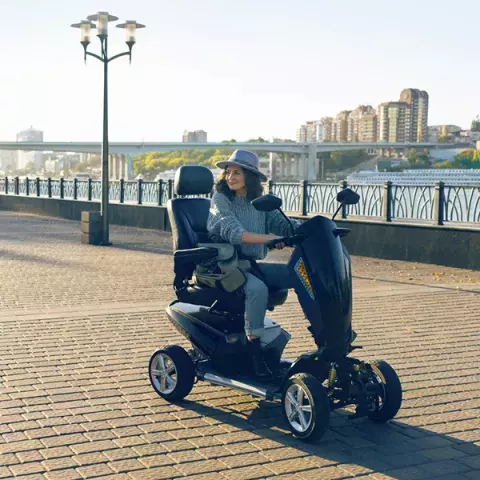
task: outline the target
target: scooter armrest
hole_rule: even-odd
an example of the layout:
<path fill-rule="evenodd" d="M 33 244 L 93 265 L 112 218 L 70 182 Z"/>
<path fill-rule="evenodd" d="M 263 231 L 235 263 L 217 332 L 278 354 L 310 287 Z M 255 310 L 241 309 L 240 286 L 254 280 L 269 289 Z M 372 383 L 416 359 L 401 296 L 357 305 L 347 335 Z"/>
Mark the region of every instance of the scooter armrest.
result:
<path fill-rule="evenodd" d="M 218 252 L 216 248 L 210 247 L 199 247 L 190 249 L 178 250 L 174 252 L 174 259 L 175 263 L 192 263 L 197 264 L 202 261 L 208 259 L 212 258 L 216 256 Z"/>

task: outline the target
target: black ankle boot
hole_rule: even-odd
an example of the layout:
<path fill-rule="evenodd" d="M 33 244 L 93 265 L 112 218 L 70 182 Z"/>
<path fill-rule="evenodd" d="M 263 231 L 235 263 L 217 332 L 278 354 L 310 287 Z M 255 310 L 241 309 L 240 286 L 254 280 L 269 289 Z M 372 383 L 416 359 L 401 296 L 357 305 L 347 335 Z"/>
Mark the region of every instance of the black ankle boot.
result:
<path fill-rule="evenodd" d="M 260 338 L 256 338 L 249 341 L 250 347 L 250 353 L 254 372 L 255 376 L 261 379 L 267 379 L 272 377 L 272 373 L 266 364 L 264 360 L 263 355 L 261 348 Z"/>

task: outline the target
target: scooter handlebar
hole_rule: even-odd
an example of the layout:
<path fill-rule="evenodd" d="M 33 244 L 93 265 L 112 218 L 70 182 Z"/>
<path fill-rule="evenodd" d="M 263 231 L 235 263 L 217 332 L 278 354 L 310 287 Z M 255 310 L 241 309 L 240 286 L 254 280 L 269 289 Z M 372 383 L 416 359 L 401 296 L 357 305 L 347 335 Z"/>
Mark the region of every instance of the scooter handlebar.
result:
<path fill-rule="evenodd" d="M 302 242 L 306 237 L 306 235 L 302 234 L 295 234 L 291 236 L 282 237 L 272 240 L 266 244 L 269 249 L 271 249 L 275 248 L 277 244 L 283 243 L 286 245 L 284 246 L 292 247 Z"/>

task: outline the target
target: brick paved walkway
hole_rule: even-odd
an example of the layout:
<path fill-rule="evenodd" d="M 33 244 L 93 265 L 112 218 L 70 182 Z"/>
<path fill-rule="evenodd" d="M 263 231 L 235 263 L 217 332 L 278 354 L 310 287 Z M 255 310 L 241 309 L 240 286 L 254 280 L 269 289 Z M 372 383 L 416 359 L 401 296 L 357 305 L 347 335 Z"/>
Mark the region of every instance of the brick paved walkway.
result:
<path fill-rule="evenodd" d="M 104 478 L 138 480 L 179 478 L 198 479 L 335 479 L 355 477 L 373 479 L 480 479 L 480 382 L 478 362 L 480 347 L 480 272 L 354 257 L 354 325 L 364 349 L 359 356 L 387 359 L 399 373 L 404 389 L 404 404 L 396 420 L 384 426 L 364 420 L 347 421 L 345 413 L 334 414 L 328 434 L 318 444 L 303 444 L 288 434 L 278 406 L 228 389 L 198 383 L 185 403 L 172 406 L 154 394 L 147 377 L 147 362 L 153 349 L 168 342 L 186 344 L 167 322 L 163 309 L 172 298 L 170 240 L 167 233 L 112 227 L 113 248 L 95 247 L 79 244 L 79 223 L 4 212 L 0 216 L 0 478 L 66 480 L 81 478 Z M 290 295 L 288 303 L 271 314 L 293 334 L 285 355 L 292 358 L 313 346 L 294 298 Z"/>

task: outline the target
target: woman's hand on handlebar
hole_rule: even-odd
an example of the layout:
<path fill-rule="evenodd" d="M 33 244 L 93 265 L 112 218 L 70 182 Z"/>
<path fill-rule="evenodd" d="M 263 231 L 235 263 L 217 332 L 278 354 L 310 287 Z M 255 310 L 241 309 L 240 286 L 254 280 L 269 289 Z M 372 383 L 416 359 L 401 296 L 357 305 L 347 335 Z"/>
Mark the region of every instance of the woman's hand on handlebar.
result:
<path fill-rule="evenodd" d="M 285 237 L 278 237 L 271 240 L 266 244 L 269 249 L 278 249 L 280 250 L 286 247 Z"/>
<path fill-rule="evenodd" d="M 267 247 L 270 249 L 276 248 L 278 249 L 282 249 L 287 246 L 292 247 L 302 242 L 305 238 L 305 234 L 295 234 L 288 237 L 279 237 L 272 240 L 267 243 Z"/>
<path fill-rule="evenodd" d="M 275 235 L 269 234 L 258 234 L 246 231 L 242 233 L 241 240 L 243 244 L 264 244 L 270 249 L 276 248 L 278 249 L 282 249 L 286 246 L 293 246 L 302 241 L 306 236 L 302 234 L 297 234 L 290 236 L 280 237 Z"/>

